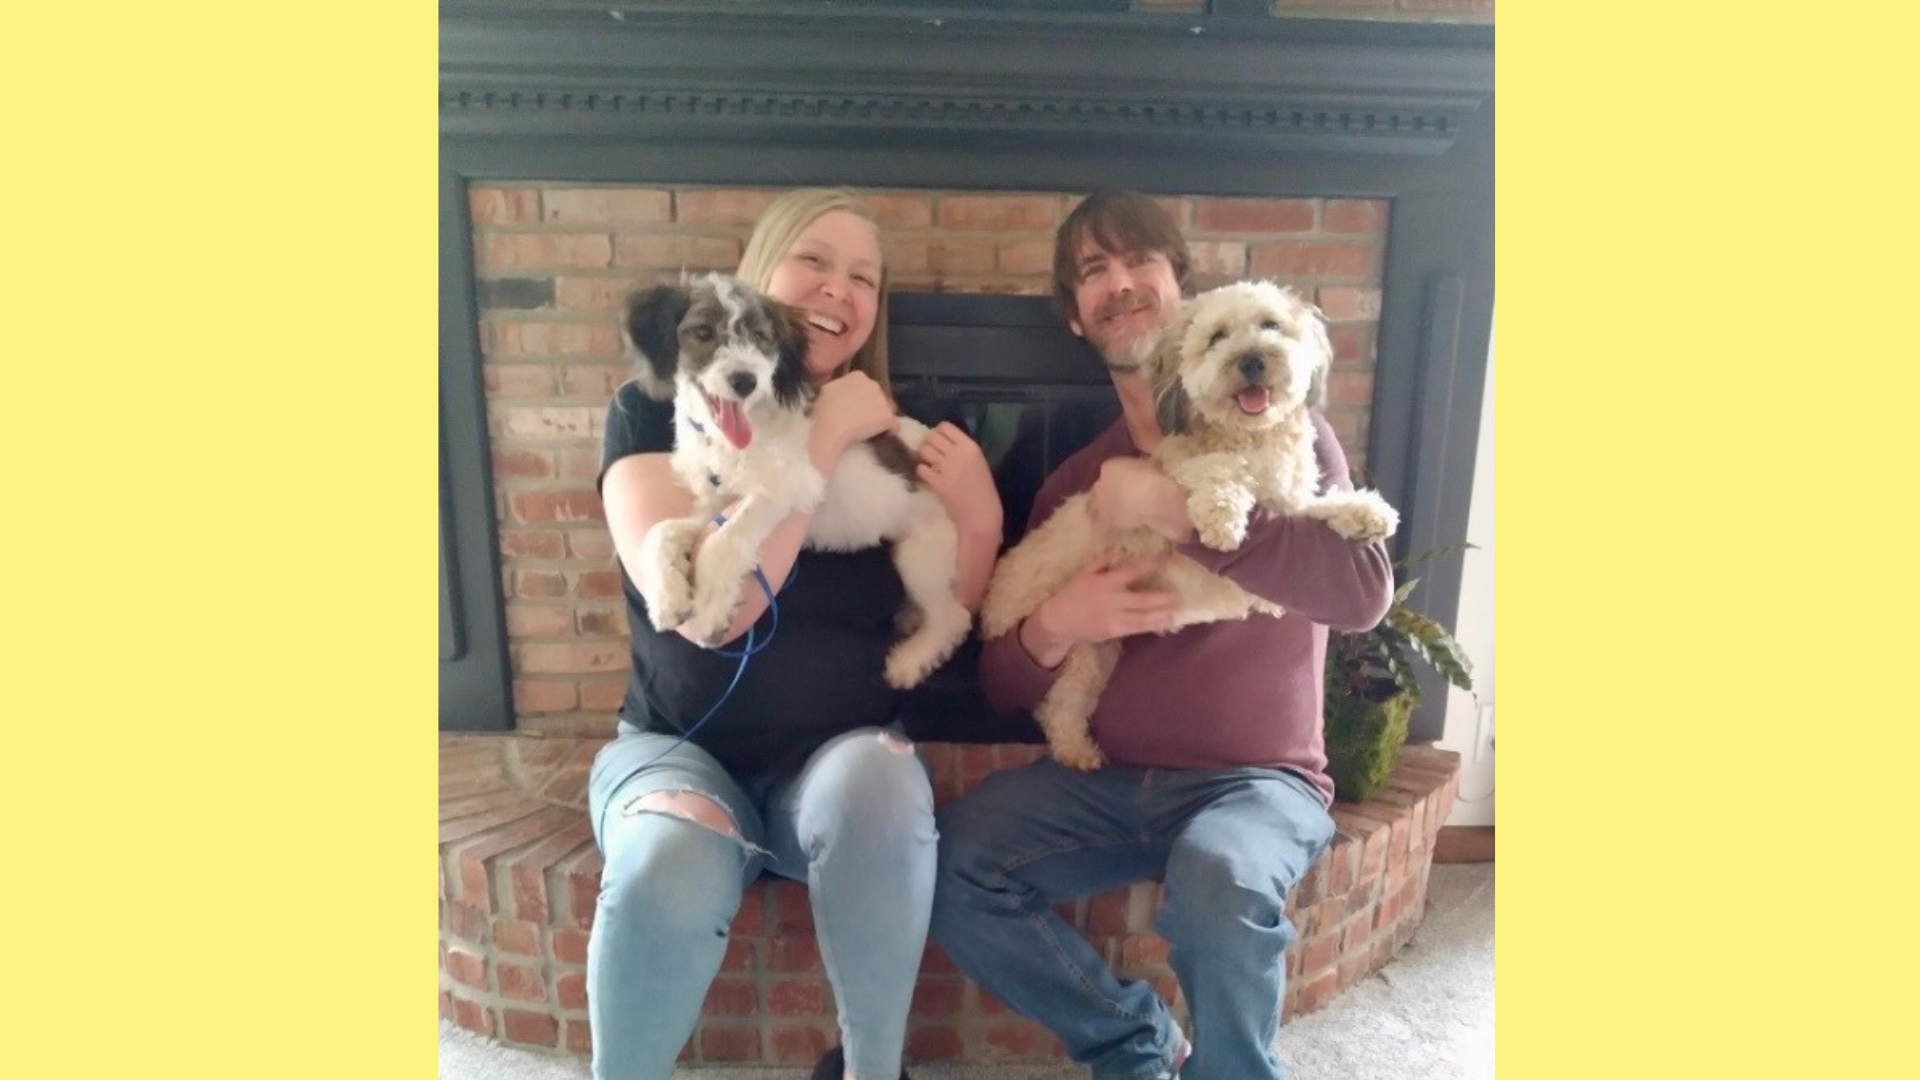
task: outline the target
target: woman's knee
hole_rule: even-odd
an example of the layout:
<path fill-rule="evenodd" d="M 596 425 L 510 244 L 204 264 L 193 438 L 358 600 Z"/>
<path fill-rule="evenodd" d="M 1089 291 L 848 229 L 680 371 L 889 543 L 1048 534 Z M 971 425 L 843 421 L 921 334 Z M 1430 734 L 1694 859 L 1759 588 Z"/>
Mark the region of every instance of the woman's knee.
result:
<path fill-rule="evenodd" d="M 690 925 L 729 921 L 737 909 L 747 863 L 759 850 L 744 838 L 727 810 L 708 796 L 692 792 L 661 792 L 644 794 L 614 807 L 608 813 L 619 820 L 608 828 L 598 903 L 602 913 L 640 912 L 648 919 L 686 920 Z"/>
<path fill-rule="evenodd" d="M 801 795 L 801 812 L 826 824 L 851 825 L 904 820 L 931 824 L 934 807 L 930 778 L 911 741 L 885 729 L 869 729 L 843 737 L 825 750 L 808 777 Z"/>

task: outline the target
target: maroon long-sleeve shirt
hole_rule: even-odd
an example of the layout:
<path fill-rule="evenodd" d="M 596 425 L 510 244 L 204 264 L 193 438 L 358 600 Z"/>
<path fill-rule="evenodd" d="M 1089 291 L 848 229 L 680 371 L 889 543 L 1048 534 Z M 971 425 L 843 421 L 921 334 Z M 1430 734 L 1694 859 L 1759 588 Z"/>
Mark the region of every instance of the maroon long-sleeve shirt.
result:
<path fill-rule="evenodd" d="M 1176 768 L 1278 767 L 1310 781 L 1330 803 L 1334 787 L 1326 775 L 1323 730 L 1323 672 L 1328 629 L 1369 629 L 1385 616 L 1394 587 L 1390 557 L 1383 542 L 1363 544 L 1343 539 L 1321 522 L 1255 510 L 1243 545 L 1231 552 L 1217 552 L 1194 540 L 1177 551 L 1287 610 L 1282 618 L 1256 614 L 1242 620 L 1191 626 L 1169 635 L 1137 635 L 1124 640 L 1122 655 L 1092 717 L 1092 732 L 1110 761 L 1125 765 Z M 1035 663 L 1013 632 L 985 643 L 981 666 L 984 692 L 995 706 L 1009 712 L 1033 709 L 1058 674 Z M 1108 458 L 1139 454 L 1122 419 L 1055 470 L 1035 498 L 1029 526 L 1038 526 L 1069 496 L 1090 489 Z M 1352 488 L 1346 457 L 1326 420 L 1316 414 L 1316 450 L 1322 490 Z"/>

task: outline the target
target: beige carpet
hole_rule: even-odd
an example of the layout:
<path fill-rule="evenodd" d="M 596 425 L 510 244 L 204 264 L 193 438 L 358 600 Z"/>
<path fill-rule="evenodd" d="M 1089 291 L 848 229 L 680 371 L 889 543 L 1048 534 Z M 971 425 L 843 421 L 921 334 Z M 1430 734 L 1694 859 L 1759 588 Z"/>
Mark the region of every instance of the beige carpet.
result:
<path fill-rule="evenodd" d="M 1277 1047 L 1292 1080 L 1479 1080 L 1494 1077 L 1494 866 L 1484 864 L 1435 866 L 1428 887 L 1428 917 L 1397 960 L 1318 1011 L 1284 1028 Z M 442 1080 L 582 1080 L 590 1075 L 583 1062 L 507 1049 L 441 1022 L 439 1075 Z M 1039 1066 L 942 1063 L 911 1066 L 916 1080 L 1083 1080 L 1085 1068 L 1069 1063 Z M 762 1067 L 683 1069 L 675 1073 L 677 1080 L 805 1080 L 805 1069 Z"/>

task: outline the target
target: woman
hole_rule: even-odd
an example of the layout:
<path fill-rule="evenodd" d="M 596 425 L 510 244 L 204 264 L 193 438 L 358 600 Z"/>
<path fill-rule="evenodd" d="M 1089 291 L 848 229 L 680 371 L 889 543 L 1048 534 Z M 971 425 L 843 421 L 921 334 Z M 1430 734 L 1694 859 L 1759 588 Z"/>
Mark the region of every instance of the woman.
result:
<path fill-rule="evenodd" d="M 616 738 L 594 762 L 588 805 L 605 864 L 589 951 L 588 975 L 595 1076 L 604 1080 L 667 1080 L 723 958 L 743 888 L 763 869 L 807 883 L 824 964 L 838 1007 L 842 1041 L 815 1066 L 813 1080 L 891 1080 L 900 1076 L 905 1027 L 930 912 L 936 850 L 932 794 L 925 767 L 893 723 L 894 698 L 881 676 L 904 591 L 885 548 L 849 554 L 801 552 L 809 514 L 794 514 L 761 546 L 759 566 L 777 591 L 777 611 L 751 579 L 729 637 L 742 640 L 752 627 L 756 650 L 730 691 L 741 660 L 702 649 L 678 632 L 656 632 L 629 574 L 648 572 L 636 555 L 650 526 L 691 512 L 692 496 L 675 482 L 670 466 L 673 408 L 628 385 L 621 388 L 609 410 L 600 487 L 622 572 L 632 643 L 633 671 Z M 829 475 L 847 446 L 898 427 L 887 378 L 885 276 L 876 223 L 857 197 L 847 190 L 800 190 L 770 204 L 748 242 L 737 276 L 809 316 L 808 376 L 817 389 L 809 451 L 814 466 Z M 1000 539 L 1003 512 L 981 449 L 951 424 L 941 424 L 919 450 L 918 475 L 941 499 L 961 534 L 957 597 L 977 611 Z"/>

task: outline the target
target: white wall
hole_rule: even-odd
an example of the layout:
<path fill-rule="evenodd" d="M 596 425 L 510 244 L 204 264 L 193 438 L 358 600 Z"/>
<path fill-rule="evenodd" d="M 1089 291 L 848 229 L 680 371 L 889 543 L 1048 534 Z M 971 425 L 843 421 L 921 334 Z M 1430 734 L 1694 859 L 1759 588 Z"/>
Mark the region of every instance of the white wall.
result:
<path fill-rule="evenodd" d="M 1494 826 L 1494 763 L 1491 751 L 1494 695 L 1494 380 L 1493 340 L 1490 334 L 1488 365 L 1466 539 L 1479 546 L 1463 555 L 1460 610 L 1454 633 L 1474 667 L 1476 696 L 1450 687 L 1443 734 L 1437 745 L 1460 752 L 1463 764 L 1459 795 L 1446 825 Z"/>

